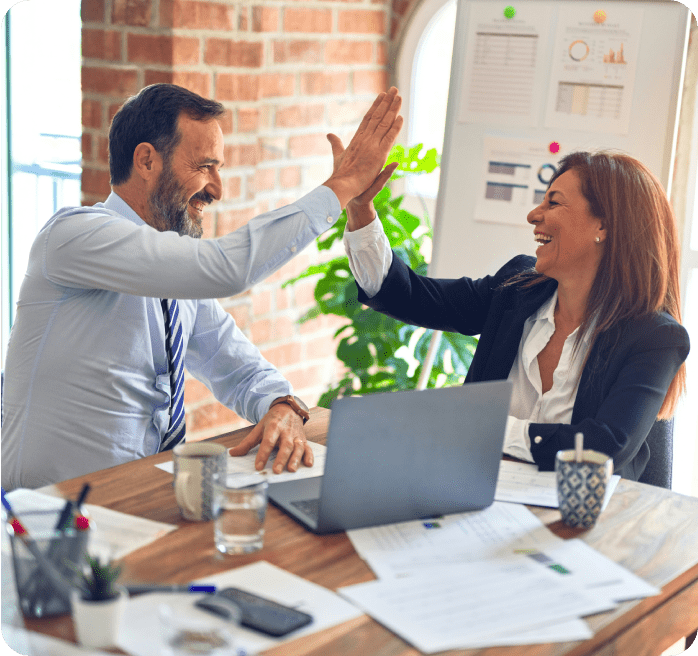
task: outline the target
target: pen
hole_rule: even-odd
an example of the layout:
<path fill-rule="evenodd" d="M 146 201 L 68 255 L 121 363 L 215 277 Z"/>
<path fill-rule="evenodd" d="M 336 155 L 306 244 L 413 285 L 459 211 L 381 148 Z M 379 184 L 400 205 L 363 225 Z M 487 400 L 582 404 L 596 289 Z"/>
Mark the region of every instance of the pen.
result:
<path fill-rule="evenodd" d="M 65 504 L 54 529 L 62 532 L 69 527 L 70 523 L 70 519 L 72 519 L 73 503 L 69 498 Z"/>
<path fill-rule="evenodd" d="M 216 586 L 210 585 L 195 585 L 191 584 L 177 585 L 165 585 L 139 584 L 125 586 L 130 595 L 151 592 L 170 592 L 174 593 L 179 592 L 194 592 L 216 593 Z"/>
<path fill-rule="evenodd" d="M 81 506 L 90 490 L 90 485 L 86 482 L 81 490 L 81 491 L 75 504 L 76 510 L 81 513 Z"/>
<path fill-rule="evenodd" d="M 2 488 L 2 503 L 8 512 L 15 536 L 21 540 L 36 560 L 39 567 L 57 589 L 61 590 L 65 595 L 69 595 L 71 588 L 70 584 L 46 557 L 41 551 L 34 540 L 19 520 L 5 496 L 5 492 Z"/>

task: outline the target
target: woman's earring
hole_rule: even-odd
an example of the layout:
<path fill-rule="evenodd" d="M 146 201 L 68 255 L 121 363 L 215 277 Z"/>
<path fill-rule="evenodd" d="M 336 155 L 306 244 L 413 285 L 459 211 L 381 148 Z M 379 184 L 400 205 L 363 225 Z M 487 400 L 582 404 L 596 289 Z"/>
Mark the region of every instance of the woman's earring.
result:
<path fill-rule="evenodd" d="M 597 243 L 601 243 L 599 242 L 601 241 L 599 236 L 598 235 L 595 239 L 596 244 Z"/>

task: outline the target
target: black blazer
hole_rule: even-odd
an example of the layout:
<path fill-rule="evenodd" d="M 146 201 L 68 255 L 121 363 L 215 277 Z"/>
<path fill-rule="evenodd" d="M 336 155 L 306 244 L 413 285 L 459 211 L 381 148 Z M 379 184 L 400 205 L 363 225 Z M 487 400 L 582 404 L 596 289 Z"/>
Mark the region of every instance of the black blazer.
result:
<path fill-rule="evenodd" d="M 664 312 L 623 323 L 599 335 L 592 347 L 581 377 L 570 424 L 530 424 L 531 454 L 541 470 L 553 470 L 556 451 L 574 448 L 574 433 L 583 432 L 585 447 L 606 453 L 613 458 L 615 472 L 628 479 L 639 480 L 650 456 L 646 438 L 655 420 L 670 384 L 689 351 L 689 339 L 686 329 Z M 468 335 L 481 335 L 465 383 L 507 378 L 517 355 L 525 321 L 555 292 L 558 283 L 553 279 L 527 289 L 515 285 L 504 287 L 500 285 L 516 274 L 534 266 L 535 258 L 521 255 L 512 259 L 494 275 L 478 279 L 434 279 L 417 275 L 393 253 L 393 260 L 387 277 L 377 295 L 369 299 L 359 287 L 359 301 L 383 313 L 405 322 L 447 332 L 457 332 Z"/>

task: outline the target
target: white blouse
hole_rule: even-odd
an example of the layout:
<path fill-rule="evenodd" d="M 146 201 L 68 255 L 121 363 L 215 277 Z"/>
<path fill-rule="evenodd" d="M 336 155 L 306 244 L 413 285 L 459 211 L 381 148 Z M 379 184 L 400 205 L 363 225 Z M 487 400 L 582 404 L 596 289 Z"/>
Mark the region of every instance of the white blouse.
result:
<path fill-rule="evenodd" d="M 511 456 L 533 463 L 530 449 L 529 424 L 534 423 L 570 423 L 579 383 L 581 368 L 589 348 L 589 330 L 584 337 L 575 353 L 574 346 L 578 329 L 571 333 L 565 341 L 558 365 L 554 373 L 552 388 L 543 395 L 537 357 L 549 341 L 555 330 L 554 314 L 557 298 L 557 290 L 550 299 L 526 320 L 517 355 L 508 378 L 513 384 L 513 394 L 506 429 L 503 452 Z M 345 231 L 343 239 L 351 270 L 357 282 L 370 298 L 379 291 L 392 263 L 393 254 L 380 221 L 375 219 L 370 225 L 352 232 Z"/>

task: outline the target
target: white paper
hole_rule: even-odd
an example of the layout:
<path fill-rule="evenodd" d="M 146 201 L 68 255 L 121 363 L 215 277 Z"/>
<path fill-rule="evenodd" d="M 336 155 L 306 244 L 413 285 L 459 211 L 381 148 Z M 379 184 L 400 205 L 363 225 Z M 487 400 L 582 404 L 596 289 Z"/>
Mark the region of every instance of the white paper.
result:
<path fill-rule="evenodd" d="M 7 645 L 17 653 L 29 656 L 109 656 L 110 652 L 83 647 L 57 638 L 21 628 L 2 624 L 2 638 L 6 641 Z"/>
<path fill-rule="evenodd" d="M 497 646 L 500 635 L 510 634 L 520 629 L 528 630 L 537 626 L 608 610 L 614 605 L 565 583 L 563 577 L 531 562 L 525 556 L 513 556 L 508 559 L 465 563 L 445 568 L 432 568 L 404 578 L 387 579 L 341 588 L 339 592 L 362 608 L 375 619 L 425 653 L 489 644 Z"/>
<path fill-rule="evenodd" d="M 504 4 L 480 1 L 469 3 L 469 21 L 467 29 L 465 62 L 463 70 L 466 77 L 463 81 L 458 120 L 464 122 L 515 126 L 519 129 L 524 126 L 537 127 L 539 99 L 543 94 L 543 71 L 546 63 L 544 57 L 552 5 L 547 3 L 522 3 L 516 6 L 516 15 L 510 20 L 503 15 Z"/>
<path fill-rule="evenodd" d="M 176 525 L 159 522 L 119 512 L 92 504 L 83 504 L 83 508 L 90 521 L 90 534 L 88 548 L 91 555 L 106 559 L 119 559 L 176 529 Z M 41 493 L 34 490 L 19 488 L 5 495 L 21 521 L 23 513 L 33 510 L 62 510 L 65 504 L 65 499 Z M 27 521 L 25 525 L 28 531 L 54 528 L 54 526 L 40 526 Z"/>
<path fill-rule="evenodd" d="M 233 457 L 229 456 L 227 460 L 227 473 L 236 475 L 235 481 L 238 488 L 254 484 L 266 479 L 270 484 L 292 480 L 322 476 L 324 472 L 326 453 L 326 446 L 313 442 L 308 442 L 314 454 L 314 463 L 312 467 L 301 465 L 297 472 L 290 472 L 286 470 L 279 474 L 274 473 L 272 467 L 278 451 L 274 450 L 268 459 L 266 467 L 260 471 L 255 470 L 255 460 L 259 447 L 253 449 L 244 456 Z M 154 466 L 174 475 L 174 464 L 172 460 Z"/>
<path fill-rule="evenodd" d="M 503 460 L 500 464 L 499 474 L 495 494 L 495 499 L 500 501 L 554 508 L 559 508 L 556 478 L 555 472 L 541 472 L 535 464 L 521 463 Z M 612 495 L 615 490 L 620 479 L 619 475 L 612 475 L 607 486 L 602 511 L 606 508 Z"/>
<path fill-rule="evenodd" d="M 346 531 L 357 552 L 369 565 L 379 578 L 402 576 L 429 566 L 485 560 L 508 556 L 516 549 L 536 548 L 540 550 L 561 539 L 547 529 L 537 517 L 523 505 L 495 502 L 489 507 L 479 511 L 447 515 L 434 520 L 419 520 Z"/>
<path fill-rule="evenodd" d="M 547 101 L 545 127 L 617 134 L 628 134 L 630 115 L 643 15 L 643 8 L 619 2 L 606 3 L 576 2 L 567 5 L 559 13 L 552 62 L 552 72 Z"/>
<path fill-rule="evenodd" d="M 236 626 L 214 615 L 197 608 L 193 604 L 201 595 L 174 593 L 148 593 L 129 600 L 122 623 L 117 646 L 135 656 L 152 656 L 159 653 L 163 645 L 159 630 L 157 607 L 161 603 L 169 604 L 175 614 L 181 613 L 204 620 L 211 628 L 220 627 L 231 633 L 236 640 L 235 647 L 250 655 L 359 617 L 363 612 L 333 592 L 264 561 L 261 561 L 199 580 L 197 584 L 215 584 L 218 588 L 237 587 L 311 614 L 314 620 L 311 624 L 282 638 L 273 638 L 257 632 Z"/>
<path fill-rule="evenodd" d="M 513 225 L 532 230 L 526 219 L 529 212 L 543 201 L 550 180 L 557 169 L 557 164 L 562 157 L 576 150 L 585 148 L 588 144 L 578 141 L 542 139 L 538 140 L 507 138 L 484 134 L 479 187 L 474 213 L 475 220 L 479 222 Z M 535 245 L 531 231 L 531 254 Z M 553 142 L 555 153 L 550 151 Z"/>
<path fill-rule="evenodd" d="M 594 549 L 578 538 L 548 544 L 541 551 L 533 550 L 527 555 L 540 565 L 557 571 L 567 582 L 588 592 L 615 602 L 637 599 L 659 594 L 660 590 Z"/>

